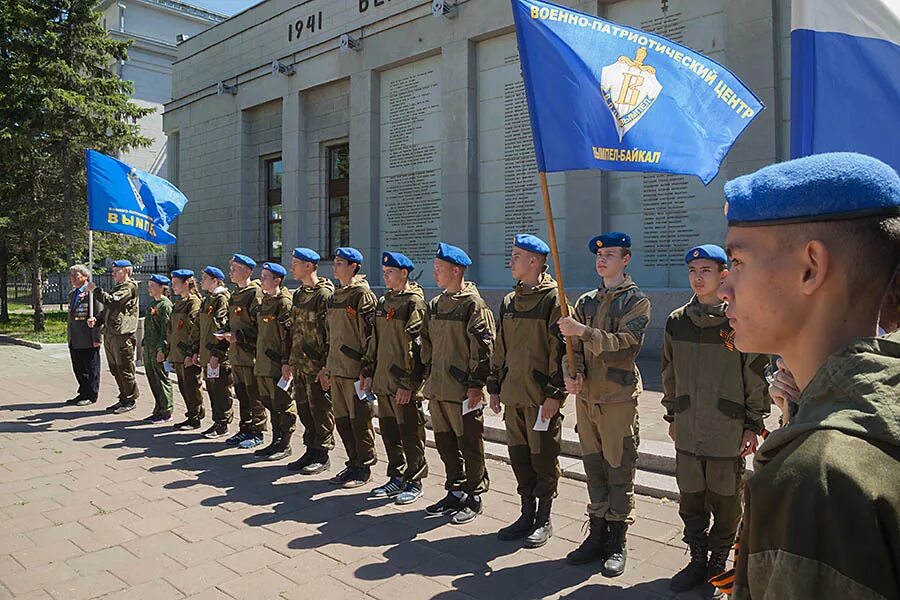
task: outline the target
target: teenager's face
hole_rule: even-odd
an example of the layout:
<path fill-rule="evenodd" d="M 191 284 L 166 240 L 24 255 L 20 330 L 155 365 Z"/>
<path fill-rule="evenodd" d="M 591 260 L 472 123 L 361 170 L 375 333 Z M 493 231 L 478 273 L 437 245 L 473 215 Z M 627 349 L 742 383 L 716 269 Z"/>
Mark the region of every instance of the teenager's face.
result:
<path fill-rule="evenodd" d="M 163 289 L 161 285 L 153 281 L 148 281 L 148 291 L 153 298 L 159 298 L 162 294 L 162 289 Z"/>
<path fill-rule="evenodd" d="M 457 265 L 435 257 L 434 261 L 433 276 L 438 287 L 445 289 L 449 287 L 459 276 L 457 270 L 462 268 Z"/>
<path fill-rule="evenodd" d="M 204 291 L 211 292 L 217 288 L 219 284 L 219 280 L 211 276 L 204 272 L 201 276 L 201 287 Z"/>
<path fill-rule="evenodd" d="M 238 283 L 244 281 L 249 278 L 252 273 L 252 269 L 243 264 L 233 261 L 231 261 L 229 265 L 229 277 L 232 283 Z"/>
<path fill-rule="evenodd" d="M 277 276 L 267 269 L 263 269 L 260 276 L 260 280 L 263 290 L 268 293 L 272 293 L 277 290 L 281 282 L 281 278 Z"/>
<path fill-rule="evenodd" d="M 806 319 L 806 309 L 801 290 L 805 268 L 796 251 L 786 251 L 781 239 L 772 227 L 740 227 L 729 229 L 726 245 L 731 261 L 731 267 L 718 292 L 718 297 L 729 304 L 726 314 L 735 332 L 735 346 L 743 352 L 782 354 L 786 343 L 790 341 Z"/>
<path fill-rule="evenodd" d="M 514 245 L 510 260 L 510 268 L 513 279 L 520 280 L 525 278 L 532 273 L 540 259 L 537 254 L 524 250 Z"/>
<path fill-rule="evenodd" d="M 630 254 L 626 254 L 624 248 L 614 247 L 610 248 L 598 248 L 595 266 L 598 274 L 601 278 L 608 278 L 613 279 L 623 274 L 631 258 Z"/>
<path fill-rule="evenodd" d="M 291 271 L 295 280 L 299 281 L 308 276 L 315 270 L 316 266 L 315 264 L 309 261 L 294 258 L 291 259 Z"/>
<path fill-rule="evenodd" d="M 382 267 L 383 278 L 386 286 L 393 291 L 400 291 L 405 287 L 408 277 L 408 272 L 404 269 L 400 269 L 393 267 Z"/>
<path fill-rule="evenodd" d="M 350 281 L 354 274 L 353 272 L 355 263 L 351 263 L 345 259 L 340 257 L 335 257 L 333 265 L 333 269 L 334 277 L 340 281 Z"/>
<path fill-rule="evenodd" d="M 184 280 L 180 278 L 174 277 L 171 279 L 172 285 L 172 289 L 175 294 L 179 296 L 183 296 L 187 291 L 187 287 Z"/>
<path fill-rule="evenodd" d="M 688 266 L 690 286 L 693 292 L 698 296 L 706 296 L 716 293 L 728 271 L 720 271 L 720 263 L 709 259 L 700 258 L 691 261 Z"/>
<path fill-rule="evenodd" d="M 115 283 L 122 283 L 127 279 L 128 275 L 127 268 L 123 267 L 112 267 L 112 276 Z"/>

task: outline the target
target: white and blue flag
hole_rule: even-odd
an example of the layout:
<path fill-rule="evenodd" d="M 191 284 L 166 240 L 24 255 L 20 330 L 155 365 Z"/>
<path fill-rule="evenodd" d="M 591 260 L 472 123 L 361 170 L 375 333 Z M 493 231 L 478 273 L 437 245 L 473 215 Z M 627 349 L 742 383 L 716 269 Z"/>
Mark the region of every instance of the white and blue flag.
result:
<path fill-rule="evenodd" d="M 793 158 L 834 151 L 853 151 L 876 157 L 900 171 L 900 151 L 897 146 L 900 135 L 900 0 L 792 0 L 791 60 L 791 154 Z"/>
<path fill-rule="evenodd" d="M 172 244 L 177 240 L 168 230 L 169 226 L 182 211 L 188 200 L 181 191 L 165 179 L 130 166 L 123 162 L 93 150 L 86 150 L 89 229 L 123 234 L 141 238 L 159 244 Z"/>

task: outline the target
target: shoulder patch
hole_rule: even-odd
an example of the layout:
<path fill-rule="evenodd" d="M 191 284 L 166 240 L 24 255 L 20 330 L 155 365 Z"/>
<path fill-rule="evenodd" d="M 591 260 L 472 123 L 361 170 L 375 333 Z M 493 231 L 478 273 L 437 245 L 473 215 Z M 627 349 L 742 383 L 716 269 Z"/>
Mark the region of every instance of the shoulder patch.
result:
<path fill-rule="evenodd" d="M 634 318 L 627 322 L 626 326 L 630 332 L 634 335 L 637 340 L 641 341 L 643 337 L 649 321 L 647 317 L 642 315 Z"/>

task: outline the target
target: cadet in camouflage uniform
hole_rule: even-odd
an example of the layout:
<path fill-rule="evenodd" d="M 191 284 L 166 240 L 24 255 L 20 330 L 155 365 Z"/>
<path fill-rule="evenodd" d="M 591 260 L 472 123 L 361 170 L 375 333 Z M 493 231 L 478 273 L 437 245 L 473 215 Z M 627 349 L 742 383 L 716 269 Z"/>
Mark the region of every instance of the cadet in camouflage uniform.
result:
<path fill-rule="evenodd" d="M 174 303 L 168 335 L 169 352 L 167 360 L 175 366 L 178 387 L 186 406 L 186 419 L 176 424 L 176 428 L 184 431 L 200 429 L 204 413 L 201 388 L 201 367 L 193 362 L 194 349 L 192 340 L 197 340 L 199 324 L 198 320 L 201 300 L 193 270 L 182 269 L 171 272 L 173 290 L 180 298 Z"/>
<path fill-rule="evenodd" d="M 758 449 L 744 491 L 744 510 L 732 599 L 862 599 L 897 600 L 900 595 L 900 432 L 898 425 L 898 383 L 900 379 L 900 335 L 876 338 L 879 308 L 891 280 L 900 265 L 900 179 L 894 169 L 877 159 L 853 153 L 825 153 L 773 165 L 726 183 L 727 245 L 732 267 L 718 294 L 728 305 L 726 314 L 735 332 L 734 343 L 739 351 L 779 355 L 792 374 L 800 394 L 789 425 L 772 432 Z"/>
<path fill-rule="evenodd" d="M 292 342 L 290 325 L 291 317 L 291 295 L 289 290 L 281 285 L 287 273 L 281 264 L 266 262 L 262 268 L 260 279 L 264 295 L 258 314 L 258 328 L 257 351 L 254 372 L 256 376 L 262 403 L 270 411 L 273 436 L 270 445 L 255 451 L 254 455 L 271 460 L 279 460 L 292 454 L 290 442 L 296 427 L 297 414 L 295 405 L 289 392 L 278 385 L 279 380 L 291 381 L 292 371 L 289 364 Z"/>
<path fill-rule="evenodd" d="M 228 359 L 229 344 L 224 338 L 224 332 L 228 323 L 228 309 L 230 293 L 224 285 L 224 273 L 216 266 L 206 266 L 201 276 L 201 287 L 207 294 L 203 299 L 200 307 L 197 337 L 194 343 L 194 364 L 200 365 L 210 400 L 213 423 L 203 434 L 205 438 L 214 439 L 227 435 L 228 426 L 233 419 L 232 373 Z M 210 377 L 210 369 L 217 375 Z"/>
<path fill-rule="evenodd" d="M 434 263 L 434 279 L 444 291 L 430 301 L 420 335 L 422 360 L 428 373 L 424 390 L 435 435 L 435 443 L 445 467 L 447 495 L 440 501 L 427 507 L 425 512 L 430 515 L 451 514 L 451 523 L 458 524 L 469 522 L 483 511 L 481 495 L 489 490 L 489 478 L 485 463 L 483 437 L 483 405 L 485 398 L 485 384 L 490 372 L 490 363 L 494 341 L 494 321 L 492 313 L 473 283 L 464 280 L 465 270 L 473 262 L 462 249 L 440 242 Z M 463 415 L 464 403 L 469 411 Z"/>
<path fill-rule="evenodd" d="M 502 401 L 510 461 L 518 483 L 517 489 L 521 502 L 521 514 L 517 520 L 498 532 L 499 539 L 509 541 L 524 538 L 524 547 L 535 548 L 545 545 L 552 535 L 551 510 L 561 474 L 559 463 L 563 418 L 559 411 L 566 397 L 561 361 L 566 349 L 557 324 L 561 314 L 557 284 L 547 271 L 547 258 L 550 248 L 543 240 L 532 235 L 519 234 L 515 236 L 510 264 L 512 275 L 518 281 L 513 291 L 501 301 L 491 373 L 487 385 L 493 412 L 499 413 Z M 534 431 L 539 413 L 542 421 L 549 421 L 546 431 Z"/>
<path fill-rule="evenodd" d="M 379 299 L 376 310 L 374 331 L 362 367 L 364 389 L 372 389 L 379 397 L 378 406 L 379 425 L 388 460 L 387 470 L 388 482 L 374 489 L 370 496 L 374 498 L 396 498 L 396 504 L 411 504 L 423 495 L 422 480 L 429 473 L 425 457 L 425 418 L 422 406 L 421 390 L 424 371 L 420 356 L 419 335 L 426 309 L 423 290 L 417 283 L 408 281 L 415 264 L 406 256 L 396 252 L 383 252 L 382 259 L 383 278 L 389 291 Z"/>
<path fill-rule="evenodd" d="M 252 272 L 257 263 L 243 254 L 234 254 L 229 264 L 229 277 L 236 287 L 232 292 L 229 302 L 229 316 L 226 339 L 230 342 L 229 353 L 235 394 L 239 403 L 240 417 L 239 432 L 226 440 L 226 444 L 239 446 L 246 449 L 257 447 L 263 443 L 263 433 L 266 428 L 266 411 L 260 400 L 258 386 L 254 370 L 256 355 L 257 327 L 257 316 L 262 299 L 263 293 L 258 280 L 251 280 Z"/>
<path fill-rule="evenodd" d="M 663 404 L 670 435 L 676 445 L 676 476 L 680 494 L 679 512 L 684 524 L 684 540 L 690 548 L 691 562 L 671 579 L 670 589 L 680 593 L 703 584 L 702 597 L 715 597 L 716 591 L 706 580 L 723 572 L 740 520 L 745 456 L 755 451 L 769 404 L 763 373 L 769 361 L 765 356 L 743 354 L 735 349 L 732 330 L 725 315 L 726 306 L 716 294 L 727 273 L 727 255 L 721 247 L 708 244 L 689 249 L 685 259 L 694 296 L 686 305 L 674 311 L 667 320 L 662 359 Z M 710 530 L 710 515 L 715 519 Z"/>
<path fill-rule="evenodd" d="M 560 319 L 560 330 L 572 341 L 576 362 L 576 375 L 568 374 L 566 384 L 568 392 L 577 394 L 576 408 L 577 426 L 587 480 L 590 502 L 588 506 L 590 533 L 581 546 L 566 557 L 570 564 L 586 563 L 598 558 L 603 559 L 602 573 L 609 577 L 622 575 L 626 564 L 626 532 L 634 517 L 634 480 L 639 441 L 637 400 L 642 390 L 640 374 L 635 364 L 650 317 L 650 301 L 624 272 L 631 259 L 631 238 L 623 232 L 614 232 L 592 238 L 588 245 L 589 252 L 596 255 L 596 269 L 603 281 L 600 287 L 581 296 L 576 303 L 573 317 Z"/>
<path fill-rule="evenodd" d="M 330 469 L 329 453 L 334 447 L 334 415 L 330 393 L 321 386 L 328 350 L 326 324 L 327 304 L 334 291 L 334 285 L 329 279 L 318 276 L 317 269 L 321 256 L 310 248 L 294 248 L 291 265 L 293 276 L 301 284 L 293 294 L 292 313 L 292 347 L 290 361 L 293 371 L 293 391 L 299 418 L 304 427 L 303 440 L 306 450 L 302 456 L 288 465 L 289 469 L 305 475 L 314 475 Z"/>
<path fill-rule="evenodd" d="M 335 251 L 334 274 L 340 284 L 328 302 L 326 323 L 329 349 L 326 365 L 326 384 L 330 389 L 333 402 L 336 426 L 348 456 L 347 467 L 332 479 L 333 483 L 349 488 L 361 487 L 371 479 L 371 466 L 377 462 L 372 421 L 374 409 L 371 401 L 359 399 L 354 386 L 361 376 L 361 364 L 371 338 L 377 300 L 364 276 L 357 274 L 364 257 L 357 249 L 341 247 Z"/>
<path fill-rule="evenodd" d="M 149 292 L 153 300 L 146 310 L 143 327 L 143 362 L 147 379 L 155 400 L 154 412 L 145 420 L 154 423 L 168 422 L 172 416 L 173 406 L 172 385 L 164 366 L 169 349 L 168 342 L 168 331 L 173 306 L 168 297 L 171 280 L 163 275 L 153 274 L 148 284 Z"/>
<path fill-rule="evenodd" d="M 118 402 L 107 407 L 106 411 L 118 414 L 130 411 L 135 407 L 139 392 L 135 377 L 135 363 L 136 333 L 139 315 L 138 287 L 136 281 L 132 279 L 132 263 L 127 260 L 118 260 L 113 263 L 112 273 L 115 284 L 111 291 L 107 292 L 96 286 L 93 281 L 88 284 L 88 291 L 94 290 L 104 307 L 103 318 L 103 338 L 108 367 L 115 379 L 118 387 Z M 93 321 L 89 320 L 89 325 L 98 323 L 95 316 Z"/>

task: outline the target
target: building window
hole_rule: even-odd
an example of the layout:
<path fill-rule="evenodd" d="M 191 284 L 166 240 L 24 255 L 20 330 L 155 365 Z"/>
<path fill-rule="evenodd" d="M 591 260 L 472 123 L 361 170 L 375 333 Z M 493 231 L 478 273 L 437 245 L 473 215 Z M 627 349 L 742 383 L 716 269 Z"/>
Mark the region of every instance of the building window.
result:
<path fill-rule="evenodd" d="M 328 181 L 327 192 L 328 214 L 328 252 L 331 256 L 337 247 L 348 246 L 350 242 L 349 221 L 349 144 L 328 147 Z"/>
<path fill-rule="evenodd" d="M 267 214 L 267 251 L 269 261 L 280 262 L 282 255 L 282 214 L 283 216 L 281 194 L 283 165 L 281 157 L 265 160 L 265 191 Z"/>

